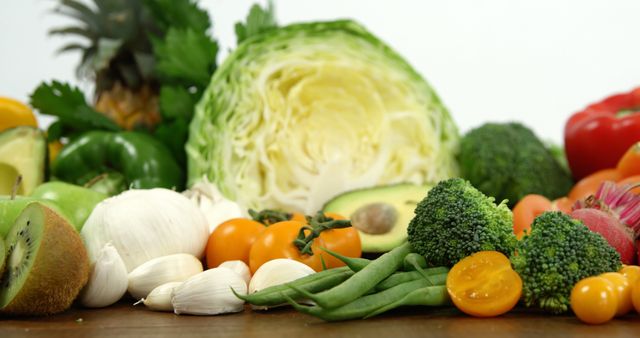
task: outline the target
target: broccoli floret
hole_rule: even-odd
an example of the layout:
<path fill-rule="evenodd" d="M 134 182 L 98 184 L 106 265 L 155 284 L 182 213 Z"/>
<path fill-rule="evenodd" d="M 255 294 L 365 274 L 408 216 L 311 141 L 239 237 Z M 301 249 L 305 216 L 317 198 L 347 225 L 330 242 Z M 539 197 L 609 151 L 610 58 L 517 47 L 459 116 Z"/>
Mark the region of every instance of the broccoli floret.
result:
<path fill-rule="evenodd" d="M 573 184 L 571 176 L 567 170 L 557 161 L 553 154 L 536 136 L 531 130 L 519 123 L 488 123 L 470 131 L 462 138 L 458 158 L 461 176 L 468 180 L 482 192 L 499 200 L 507 199 L 511 207 L 527 194 L 540 194 L 552 199 L 566 195 Z"/>
<path fill-rule="evenodd" d="M 466 180 L 459 178 L 452 178 L 438 183 L 417 206 L 415 210 L 415 216 L 411 221 L 408 228 L 408 239 L 415 252 L 422 254 L 430 264 L 451 266 L 460 260 L 475 252 L 487 250 L 495 250 L 510 255 L 514 248 L 516 239 L 512 229 L 512 213 L 504 202 L 496 205 L 493 197 L 488 197 L 474 187 Z"/>
<path fill-rule="evenodd" d="M 570 295 L 573 286 L 581 279 L 606 272 L 618 271 L 621 265 L 620 256 L 616 250 L 610 246 L 601 235 L 591 231 L 579 221 L 571 218 L 566 214 L 559 212 L 546 212 L 535 219 L 532 225 L 530 233 L 525 235 L 517 245 L 516 254 L 511 257 L 512 264 L 523 280 L 523 293 L 525 304 L 529 306 L 536 306 L 552 313 L 562 313 L 568 310 Z"/>

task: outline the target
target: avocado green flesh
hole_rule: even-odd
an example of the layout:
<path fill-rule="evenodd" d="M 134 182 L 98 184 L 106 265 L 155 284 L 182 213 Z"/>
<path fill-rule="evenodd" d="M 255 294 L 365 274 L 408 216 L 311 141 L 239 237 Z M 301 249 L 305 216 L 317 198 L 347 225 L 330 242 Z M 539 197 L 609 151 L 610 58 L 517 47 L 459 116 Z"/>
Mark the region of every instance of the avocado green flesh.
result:
<path fill-rule="evenodd" d="M 369 234 L 359 231 L 363 252 L 387 252 L 400 245 L 407 239 L 407 228 L 411 220 L 414 216 L 414 211 L 416 206 L 426 195 L 431 186 L 419 185 L 404 183 L 403 184 L 387 185 L 347 192 L 338 196 L 327 202 L 323 208 L 324 212 L 333 212 L 349 218 L 359 209 L 364 206 L 374 203 L 385 203 L 393 207 L 397 212 L 396 224 L 392 227 L 390 231 L 384 234 Z"/>
<path fill-rule="evenodd" d="M 36 204 L 32 204 L 25 209 L 16 220 L 14 225 L 10 231 L 5 242 L 7 246 L 6 268 L 0 280 L 0 308 L 4 307 L 11 302 L 18 293 L 26 280 L 35 260 L 44 228 L 44 212 L 42 208 Z"/>
<path fill-rule="evenodd" d="M 14 183 L 19 174 L 22 176 L 22 181 L 17 193 L 23 195 L 29 195 L 44 179 L 44 170 L 46 154 L 46 141 L 42 132 L 36 128 L 28 127 L 19 127 L 0 132 L 0 195 L 11 195 Z"/>

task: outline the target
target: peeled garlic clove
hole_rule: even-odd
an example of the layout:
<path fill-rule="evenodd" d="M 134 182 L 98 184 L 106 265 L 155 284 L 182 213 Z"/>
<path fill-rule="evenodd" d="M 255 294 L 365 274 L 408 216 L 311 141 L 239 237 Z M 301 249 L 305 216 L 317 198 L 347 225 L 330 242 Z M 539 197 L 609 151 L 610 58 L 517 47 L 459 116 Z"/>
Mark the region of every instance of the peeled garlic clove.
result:
<path fill-rule="evenodd" d="M 122 298 L 126 292 L 128 283 L 126 266 L 115 247 L 111 243 L 106 243 L 99 253 L 96 260 L 93 264 L 90 277 L 88 282 L 84 288 L 80 297 L 81 304 L 87 307 L 94 308 L 105 307 L 113 304 Z"/>
<path fill-rule="evenodd" d="M 245 281 L 248 286 L 251 278 L 250 269 L 247 265 L 247 264 L 240 260 L 233 260 L 231 261 L 226 261 L 220 264 L 219 267 L 225 267 L 230 269 L 235 272 L 241 277 L 245 280 Z"/>
<path fill-rule="evenodd" d="M 188 254 L 175 254 L 156 258 L 144 263 L 129 273 L 128 278 L 128 292 L 135 298 L 145 298 L 155 288 L 163 284 L 171 282 L 181 282 L 203 271 L 202 265 L 199 259 L 192 255 Z"/>
<path fill-rule="evenodd" d="M 207 270 L 190 278 L 174 289 L 172 302 L 175 314 L 210 315 L 237 312 L 244 310 L 244 301 L 236 297 L 231 290 L 232 289 L 239 294 L 246 294 L 247 290 L 247 285 L 241 277 L 230 269 L 222 267 Z"/>
<path fill-rule="evenodd" d="M 182 284 L 182 282 L 171 282 L 159 286 L 153 289 L 142 301 L 147 308 L 154 311 L 173 311 L 173 307 L 171 303 L 171 299 L 173 294 L 174 289 L 178 286 Z"/>
<path fill-rule="evenodd" d="M 274 259 L 263 264 L 254 274 L 249 285 L 249 294 L 253 293 L 274 285 L 284 284 L 311 274 L 316 273 L 313 269 L 303 263 L 289 259 Z"/>

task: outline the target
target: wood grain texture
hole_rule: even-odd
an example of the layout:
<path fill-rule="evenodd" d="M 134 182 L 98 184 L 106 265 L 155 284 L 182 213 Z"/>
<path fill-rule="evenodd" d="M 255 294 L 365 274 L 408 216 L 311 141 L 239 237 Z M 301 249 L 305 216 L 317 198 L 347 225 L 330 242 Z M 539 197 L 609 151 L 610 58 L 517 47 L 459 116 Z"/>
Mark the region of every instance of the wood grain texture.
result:
<path fill-rule="evenodd" d="M 472 318 L 462 314 L 454 309 L 439 309 L 417 308 L 400 310 L 370 319 L 333 323 L 326 323 L 313 317 L 307 316 L 288 309 L 273 310 L 266 312 L 253 312 L 248 309 L 242 313 L 219 316 L 200 317 L 194 316 L 178 316 L 171 313 L 151 312 L 140 306 L 134 307 L 124 302 L 105 309 L 73 309 L 56 316 L 37 318 L 0 319 L 0 337 L 62 337 L 66 338 L 81 337 L 239 337 L 255 338 L 262 337 L 304 337 L 321 338 L 344 337 L 464 337 L 569 337 L 636 337 L 640 329 L 640 316 L 634 313 L 600 326 L 592 326 L 580 323 L 573 315 L 554 316 L 518 309 L 502 317 L 486 319 Z"/>

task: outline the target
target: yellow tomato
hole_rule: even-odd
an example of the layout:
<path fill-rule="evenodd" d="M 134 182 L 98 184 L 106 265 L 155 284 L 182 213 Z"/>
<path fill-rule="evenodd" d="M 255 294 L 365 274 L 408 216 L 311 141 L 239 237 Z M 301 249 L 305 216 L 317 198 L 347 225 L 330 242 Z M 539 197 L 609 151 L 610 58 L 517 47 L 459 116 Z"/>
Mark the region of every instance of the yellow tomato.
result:
<path fill-rule="evenodd" d="M 617 302 L 618 308 L 617 306 L 616 316 L 621 316 L 627 313 L 632 309 L 631 294 L 631 290 L 630 285 L 626 277 L 620 273 L 614 272 L 610 272 L 601 274 L 600 277 L 604 278 L 611 282 L 614 286 L 614 290 L 616 291 Z"/>
<path fill-rule="evenodd" d="M 501 253 L 494 251 L 481 251 L 463 259 L 454 265 L 447 276 L 446 285 L 449 294 L 456 307 L 465 313 L 478 317 L 492 317 L 506 313 L 516 305 L 522 293 L 522 281 L 520 277 L 511 267 L 509 259 Z"/>
<path fill-rule="evenodd" d="M 572 310 L 581 321 L 591 324 L 599 324 L 604 323 L 612 319 L 615 315 L 617 311 L 617 297 L 614 284 L 602 277 L 589 277 L 580 281 L 573 287 L 570 300 Z"/>
<path fill-rule="evenodd" d="M 635 265 L 625 265 L 619 272 L 624 275 L 627 279 L 630 285 L 632 286 L 636 284 L 636 281 L 638 281 L 640 277 L 640 267 Z"/>
<path fill-rule="evenodd" d="M 18 101 L 4 97 L 0 97 L 0 131 L 20 126 L 28 126 L 37 127 L 37 121 L 33 112 L 28 106 Z"/>

